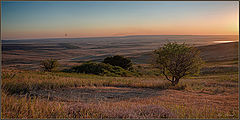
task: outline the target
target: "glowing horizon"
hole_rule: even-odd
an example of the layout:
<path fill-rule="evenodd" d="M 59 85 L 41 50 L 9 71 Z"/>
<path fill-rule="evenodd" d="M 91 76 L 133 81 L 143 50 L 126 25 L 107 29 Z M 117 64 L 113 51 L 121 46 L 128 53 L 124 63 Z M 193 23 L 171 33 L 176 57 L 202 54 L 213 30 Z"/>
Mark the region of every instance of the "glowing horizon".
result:
<path fill-rule="evenodd" d="M 177 2 L 155 1 L 133 2 L 127 1 L 129 2 L 109 2 L 73 1 L 55 2 L 51 1 L 31 2 L 26 1 L 24 2 L 10 2 L 2 1 L 2 39 L 29 39 L 52 38 L 64 38 L 66 33 L 68 38 L 97 37 L 117 36 L 140 35 L 239 35 L 239 2 L 235 1 L 213 1 L 205 2 L 201 1 L 195 2 L 189 2 L 185 1 Z"/>

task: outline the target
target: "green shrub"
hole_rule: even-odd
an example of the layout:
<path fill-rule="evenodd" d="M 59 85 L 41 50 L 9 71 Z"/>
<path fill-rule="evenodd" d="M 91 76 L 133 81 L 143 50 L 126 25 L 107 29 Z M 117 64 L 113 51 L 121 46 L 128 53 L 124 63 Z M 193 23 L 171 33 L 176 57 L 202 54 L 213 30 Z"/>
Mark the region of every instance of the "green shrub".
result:
<path fill-rule="evenodd" d="M 84 63 L 81 65 L 72 67 L 71 70 L 71 72 L 83 73 L 90 74 L 102 75 L 111 76 L 130 76 L 133 74 L 129 71 L 125 70 L 122 68 L 118 66 L 113 66 L 109 64 L 102 63 L 86 62 L 88 63 Z"/>
<path fill-rule="evenodd" d="M 123 57 L 125 56 L 116 55 L 115 56 L 111 56 L 104 59 L 103 63 L 109 64 L 113 66 L 117 66 L 121 67 L 126 70 L 131 70 L 132 68 L 132 61 L 130 59 Z"/>
<path fill-rule="evenodd" d="M 158 68 L 159 68 L 162 73 L 166 78 L 168 80 L 172 83 L 173 86 L 179 83 L 179 80 L 183 77 L 189 75 L 195 75 L 199 73 L 202 66 L 203 62 L 200 56 L 200 51 L 194 47 L 191 46 L 184 43 L 183 44 L 171 43 L 167 43 L 162 47 L 154 51 L 154 66 Z"/>

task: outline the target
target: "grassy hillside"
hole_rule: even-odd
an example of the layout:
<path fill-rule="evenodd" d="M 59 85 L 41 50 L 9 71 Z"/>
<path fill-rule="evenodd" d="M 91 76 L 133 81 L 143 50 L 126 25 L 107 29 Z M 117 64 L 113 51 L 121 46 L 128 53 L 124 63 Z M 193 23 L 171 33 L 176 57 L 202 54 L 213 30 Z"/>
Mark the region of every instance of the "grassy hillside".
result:
<path fill-rule="evenodd" d="M 238 60 L 238 46 L 239 42 L 232 42 L 230 43 L 225 43 L 213 45 L 203 46 L 197 48 L 201 51 L 201 54 L 205 61 L 225 61 Z"/>
<path fill-rule="evenodd" d="M 195 76 L 189 76 L 180 81 L 179 85 L 172 87 L 164 77 L 151 75 L 147 75 L 140 77 L 109 77 L 93 75 L 72 73 L 56 72 L 53 73 L 3 69 L 2 76 L 2 118 L 166 118 L 238 118 L 238 73 L 234 70 L 221 73 L 212 73 Z M 150 72 L 152 70 L 148 68 Z"/>
<path fill-rule="evenodd" d="M 230 43 L 223 43 L 210 45 L 202 46 L 200 46 L 196 47 L 200 50 L 202 58 L 206 61 L 214 62 L 215 61 L 225 61 L 238 60 L 238 46 L 239 42 L 232 42 Z M 144 63 L 151 63 L 152 52 L 144 52 L 142 53 L 136 54 L 132 54 L 130 55 L 134 62 L 143 64 Z"/>
<path fill-rule="evenodd" d="M 239 118 L 238 70 L 237 50 L 238 42 L 234 43 L 220 44 L 197 47 L 201 50 L 201 54 L 206 62 L 199 75 L 191 76 L 187 76 L 180 80 L 179 84 L 174 86 L 161 75 L 158 69 L 154 68 L 149 64 L 135 64 L 134 67 L 140 75 L 129 77 L 115 77 L 101 76 L 89 74 L 84 74 L 61 72 L 44 72 L 32 70 L 22 70 L 21 68 L 28 68 L 27 63 L 32 62 L 31 65 L 37 68 L 39 63 L 35 60 L 39 59 L 34 50 L 30 51 L 25 49 L 15 53 L 14 50 L 4 51 L 5 62 L 3 64 L 7 63 L 13 67 L 7 66 L 3 67 L 1 75 L 2 79 L 1 118 L 133 118 L 137 119 L 144 118 L 205 118 Z M 59 58 L 69 58 L 77 54 L 83 54 L 73 50 L 79 49 L 73 44 L 59 44 L 66 47 L 58 49 L 64 49 L 66 50 Z M 150 59 L 148 51 L 143 54 L 131 54 L 136 57 L 133 59 L 140 63 Z M 40 50 L 41 55 L 55 54 L 60 51 L 52 50 L 48 50 L 44 52 Z M 68 61 L 59 61 L 65 64 L 60 67 L 72 66 L 79 63 L 72 63 Z M 18 70 L 19 66 L 14 66 L 14 62 L 19 65 L 19 60 L 24 64 Z M 13 57 L 12 61 L 5 61 L 8 56 Z M 49 49 L 40 47 L 37 49 Z M 70 56 L 67 52 L 73 52 Z M 23 56 L 28 53 L 28 56 Z M 16 62 L 14 59 L 19 59 Z M 94 54 L 85 52 L 87 54 Z"/>

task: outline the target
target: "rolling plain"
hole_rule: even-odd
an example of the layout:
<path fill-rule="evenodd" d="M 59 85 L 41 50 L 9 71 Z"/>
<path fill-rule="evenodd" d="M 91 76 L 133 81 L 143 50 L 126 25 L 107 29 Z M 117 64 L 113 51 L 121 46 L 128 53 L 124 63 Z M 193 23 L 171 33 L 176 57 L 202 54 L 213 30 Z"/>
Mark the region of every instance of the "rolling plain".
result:
<path fill-rule="evenodd" d="M 180 35 L 164 36 L 133 36 L 115 37 L 93 38 L 72 38 L 28 40 L 2 40 L 2 89 L 1 114 L 2 118 L 239 118 L 238 69 L 238 36 L 196 36 L 188 35 L 184 36 Z M 170 84 L 151 63 L 152 57 L 152 51 L 160 47 L 167 42 L 187 43 L 196 47 L 200 50 L 201 56 L 205 63 L 199 75 L 191 76 L 187 76 L 180 80 L 179 84 L 173 87 Z M 89 61 L 101 62 L 104 58 L 113 55 L 123 55 L 131 59 L 134 63 L 134 67 L 142 76 L 120 77 L 114 77 L 62 72 L 61 70 Z M 45 72 L 41 71 L 39 66 L 41 59 L 52 58 L 57 59 L 61 65 L 58 72 Z"/>

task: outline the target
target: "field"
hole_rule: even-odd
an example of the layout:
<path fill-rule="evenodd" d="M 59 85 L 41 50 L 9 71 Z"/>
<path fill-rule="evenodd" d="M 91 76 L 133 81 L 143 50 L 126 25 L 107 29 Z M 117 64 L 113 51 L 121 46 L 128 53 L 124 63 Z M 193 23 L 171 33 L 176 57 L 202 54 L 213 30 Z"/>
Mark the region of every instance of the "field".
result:
<path fill-rule="evenodd" d="M 3 42 L 2 96 L 1 107 L 1 114 L 2 118 L 239 118 L 238 69 L 238 42 L 212 44 L 216 40 L 234 40 L 236 37 L 212 37 L 209 43 L 203 42 L 193 42 L 197 48 L 201 51 L 201 55 L 206 62 L 199 75 L 193 76 L 187 76 L 180 80 L 179 85 L 173 86 L 155 69 L 149 63 L 151 56 L 151 51 L 166 42 L 156 42 L 158 37 L 152 36 L 151 41 L 143 41 L 147 36 L 142 36 L 137 39 L 136 36 L 132 36 L 137 40 L 129 42 L 130 37 L 120 39 L 127 39 L 120 42 L 113 41 L 118 38 L 107 38 L 98 44 L 94 44 L 94 41 L 87 42 L 83 40 L 80 42 L 74 39 L 70 42 L 65 41 L 60 44 L 53 40 L 49 41 L 21 41 Z M 81 64 L 81 62 L 89 60 L 100 61 L 105 57 L 112 54 L 120 54 L 128 56 L 134 61 L 136 69 L 142 73 L 142 76 L 126 77 L 112 77 L 84 74 L 60 72 L 43 72 L 38 70 L 40 60 L 46 58 L 53 57 L 58 59 L 62 65 L 61 68 L 67 68 L 74 65 Z M 193 39 L 197 39 L 192 36 L 185 36 L 186 39 Z M 207 39 L 203 35 L 199 39 Z M 170 36 L 173 37 L 179 38 L 179 36 Z M 153 44 L 154 40 L 156 44 Z"/>

